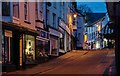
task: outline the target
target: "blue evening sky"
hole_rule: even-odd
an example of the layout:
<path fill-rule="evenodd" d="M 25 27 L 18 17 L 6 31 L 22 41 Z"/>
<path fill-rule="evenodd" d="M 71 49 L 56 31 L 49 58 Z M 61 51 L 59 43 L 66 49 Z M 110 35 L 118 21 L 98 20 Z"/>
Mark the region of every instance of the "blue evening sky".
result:
<path fill-rule="evenodd" d="M 85 4 L 89 7 L 90 7 L 93 13 L 103 13 L 107 12 L 106 7 L 106 3 L 104 2 L 77 2 L 78 7 L 80 4 Z"/>

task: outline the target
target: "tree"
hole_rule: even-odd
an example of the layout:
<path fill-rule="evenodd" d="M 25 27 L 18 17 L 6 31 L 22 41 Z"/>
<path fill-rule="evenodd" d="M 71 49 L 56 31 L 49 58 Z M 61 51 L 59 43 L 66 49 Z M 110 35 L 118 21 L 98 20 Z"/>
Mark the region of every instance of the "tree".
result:
<path fill-rule="evenodd" d="M 91 15 L 92 11 L 90 7 L 89 8 L 86 4 L 83 4 L 79 5 L 77 9 L 80 13 L 86 17 L 86 21 L 88 22 L 91 21 L 92 17 Z"/>

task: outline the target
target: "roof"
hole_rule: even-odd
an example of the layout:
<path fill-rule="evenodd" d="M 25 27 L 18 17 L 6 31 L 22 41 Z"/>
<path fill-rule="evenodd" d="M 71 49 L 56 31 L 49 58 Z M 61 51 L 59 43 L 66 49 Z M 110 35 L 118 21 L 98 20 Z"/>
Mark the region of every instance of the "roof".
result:
<path fill-rule="evenodd" d="M 106 14 L 107 13 L 90 13 L 88 17 L 86 18 L 89 18 L 88 23 L 87 27 L 88 26 L 90 26 L 96 23 L 100 20 L 103 19 Z"/>

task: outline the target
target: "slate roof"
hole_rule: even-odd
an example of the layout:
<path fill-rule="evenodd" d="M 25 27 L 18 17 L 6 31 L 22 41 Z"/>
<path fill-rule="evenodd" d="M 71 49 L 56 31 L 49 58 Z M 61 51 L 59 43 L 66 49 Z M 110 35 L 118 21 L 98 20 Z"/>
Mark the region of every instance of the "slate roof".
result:
<path fill-rule="evenodd" d="M 87 25 L 88 27 L 91 26 L 103 18 L 106 14 L 107 13 L 90 13 L 88 17 L 86 17 L 91 19 L 89 20 Z"/>

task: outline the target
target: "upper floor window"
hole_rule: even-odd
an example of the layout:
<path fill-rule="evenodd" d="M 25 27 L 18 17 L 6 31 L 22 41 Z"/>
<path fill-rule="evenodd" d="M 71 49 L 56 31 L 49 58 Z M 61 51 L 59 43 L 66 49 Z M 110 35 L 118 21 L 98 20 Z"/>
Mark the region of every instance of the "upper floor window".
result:
<path fill-rule="evenodd" d="M 57 14 L 53 13 L 53 27 L 56 27 L 56 15 Z"/>
<path fill-rule="evenodd" d="M 62 4 L 64 7 L 65 3 L 66 2 L 61 2 L 64 4 Z"/>
<path fill-rule="evenodd" d="M 10 2 L 2 2 L 2 15 L 5 16 L 10 16 Z"/>
<path fill-rule="evenodd" d="M 25 20 L 29 21 L 29 7 L 28 9 L 29 5 L 28 2 L 24 2 L 24 16 Z"/>
<path fill-rule="evenodd" d="M 53 7 L 56 8 L 56 2 L 53 2 Z"/>
<path fill-rule="evenodd" d="M 39 2 L 39 9 L 40 7 L 39 14 L 39 19 L 42 20 L 43 20 L 43 2 Z"/>
<path fill-rule="evenodd" d="M 43 2 L 36 2 L 36 19 L 39 20 L 43 21 Z"/>
<path fill-rule="evenodd" d="M 50 14 L 48 9 L 47 12 L 47 25 L 50 25 L 50 16 L 49 18 Z"/>
<path fill-rule="evenodd" d="M 19 2 L 13 2 L 13 16 L 19 18 Z"/>
<path fill-rule="evenodd" d="M 38 3 L 36 1 L 35 6 L 36 4 L 35 9 L 35 11 L 36 19 L 38 19 Z"/>

